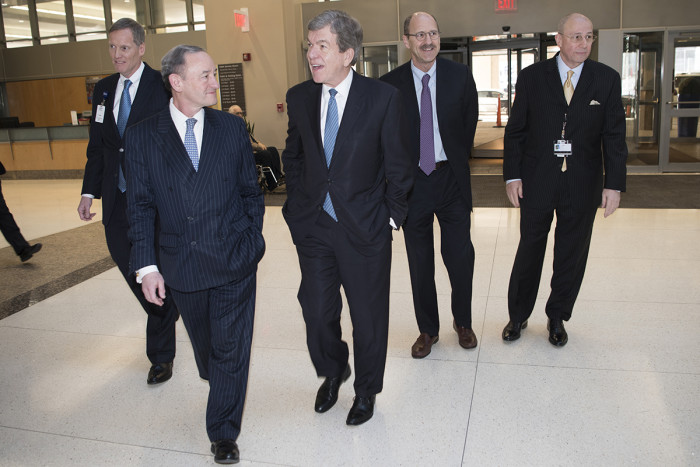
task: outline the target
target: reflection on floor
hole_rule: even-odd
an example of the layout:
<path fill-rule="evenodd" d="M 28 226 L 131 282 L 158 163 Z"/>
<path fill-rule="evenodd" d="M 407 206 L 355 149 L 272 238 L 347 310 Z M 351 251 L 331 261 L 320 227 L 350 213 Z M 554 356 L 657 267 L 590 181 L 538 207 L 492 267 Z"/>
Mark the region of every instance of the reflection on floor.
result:
<path fill-rule="evenodd" d="M 346 427 L 345 418 L 352 402 L 352 384 L 343 385 L 338 404 L 327 414 L 316 414 L 312 408 L 318 381 L 307 354 L 303 321 L 296 297 L 300 276 L 296 254 L 279 207 L 267 207 L 264 230 L 268 248 L 258 272 L 258 297 L 250 379 L 240 445 L 243 465 L 323 466 L 480 465 L 697 465 L 700 444 L 700 288 L 700 210 L 621 209 L 609 219 L 597 218 L 586 276 L 571 322 L 567 347 L 555 348 L 548 343 L 544 310 L 551 270 L 552 234 L 535 311 L 520 341 L 504 344 L 499 335 L 507 320 L 507 283 L 518 240 L 518 211 L 505 208 L 475 208 L 471 231 L 476 251 L 472 321 L 480 344 L 473 352 L 461 349 L 451 328 L 450 297 L 447 275 L 439 260 L 436 271 L 442 327 L 441 340 L 425 360 L 410 359 L 410 347 L 417 335 L 402 233 L 394 236 L 389 347 L 384 391 L 378 396 L 374 419 L 359 427 Z M 144 353 L 144 316 L 114 268 L 0 321 L 0 465 L 118 466 L 214 466 L 204 428 L 207 385 L 198 378 L 190 344 L 180 321 L 173 380 L 154 388 L 144 384 L 148 366 Z M 40 183 L 12 199 L 13 211 L 28 239 L 74 228 L 80 181 L 70 186 L 53 185 L 49 192 Z M 351 345 L 351 324 L 345 311 L 342 326 Z M 30 262 L 41 269 L 43 251 Z"/>

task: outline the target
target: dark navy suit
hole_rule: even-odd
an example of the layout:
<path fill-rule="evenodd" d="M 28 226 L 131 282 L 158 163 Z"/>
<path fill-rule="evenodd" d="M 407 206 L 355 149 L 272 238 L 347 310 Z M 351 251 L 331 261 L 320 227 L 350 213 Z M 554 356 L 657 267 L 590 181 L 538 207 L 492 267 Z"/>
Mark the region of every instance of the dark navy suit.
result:
<path fill-rule="evenodd" d="M 475 84 L 469 67 L 440 57 L 436 61 L 436 110 L 440 135 L 448 164 L 428 176 L 419 168 L 420 148 L 420 115 L 415 85 L 410 61 L 380 78 L 400 90 L 404 102 L 405 116 L 408 121 L 410 157 L 416 180 L 408 199 L 409 208 L 404 233 L 409 264 L 415 313 L 420 332 L 437 337 L 440 327 L 435 279 L 433 223 L 436 215 L 440 225 L 442 255 L 452 286 L 451 306 L 454 319 L 459 326 L 471 328 L 472 284 L 475 254 L 470 237 L 470 217 L 472 206 L 469 160 L 478 118 L 478 102 Z"/>
<path fill-rule="evenodd" d="M 200 376 L 209 381 L 210 388 L 207 412 L 207 429 L 210 440 L 235 439 L 239 436 L 248 373 L 255 301 L 255 277 L 258 263 L 264 252 L 262 226 L 264 210 L 263 197 L 259 187 L 249 137 L 242 119 L 227 113 L 205 108 L 203 133 L 199 169 L 195 171 L 171 117 L 168 107 L 162 112 L 130 128 L 126 135 L 127 173 L 130 237 L 133 243 L 131 260 L 134 271 L 154 263 L 160 254 L 160 270 L 179 308 L 192 343 Z M 157 252 L 154 220 L 157 214 L 160 220 L 159 247 Z"/>
<path fill-rule="evenodd" d="M 175 325 L 178 315 L 176 307 L 168 301 L 161 307 L 149 303 L 143 295 L 141 288 L 129 270 L 129 261 L 131 246 L 128 236 L 129 227 L 126 214 L 126 196 L 117 188 L 119 165 L 124 163 L 123 141 L 119 134 L 113 113 L 116 90 L 120 75 L 116 73 L 101 80 L 96 84 L 93 95 L 89 139 L 83 185 L 81 193 L 89 194 L 102 199 L 103 222 L 107 244 L 110 254 L 136 297 L 148 315 L 146 335 L 147 355 L 152 363 L 162 363 L 173 362 L 176 342 Z M 133 101 L 126 128 L 152 115 L 167 107 L 169 97 L 162 80 L 161 74 L 145 64 L 137 92 Z M 97 108 L 100 104 L 105 106 L 104 119 L 102 123 L 96 122 Z"/>
<path fill-rule="evenodd" d="M 510 318 L 516 322 L 524 322 L 532 312 L 537 296 L 548 235 L 555 211 L 558 217 L 556 222 L 552 288 L 546 307 L 547 316 L 552 319 L 569 319 L 583 279 L 596 211 L 600 205 L 603 188 L 624 191 L 626 179 L 625 115 L 621 101 L 621 84 L 619 74 L 611 68 L 589 59 L 585 62 L 571 101 L 567 106 L 555 57 L 532 65 L 522 70 L 516 84 L 516 98 L 505 130 L 504 147 L 504 180 L 521 179 L 523 196 L 520 202 L 520 227 L 521 237 L 510 280 L 508 298 Z M 563 158 L 554 157 L 553 142 L 560 139 L 566 113 L 565 139 L 571 140 L 573 153 L 567 160 L 567 170 L 562 173 Z"/>
<path fill-rule="evenodd" d="M 391 217 L 397 226 L 403 225 L 407 210 L 406 197 L 412 183 L 412 175 L 401 114 L 400 96 L 396 90 L 384 83 L 354 74 L 338 131 L 330 167 L 326 163 L 321 137 L 321 85 L 309 80 L 291 88 L 287 94 L 289 125 L 283 160 L 286 175 L 288 196 L 283 211 L 299 256 L 302 278 L 298 296 L 306 323 L 307 339 L 310 355 L 319 376 L 334 377 L 342 374 L 348 362 L 348 346 L 341 339 L 340 317 L 342 304 L 339 288 L 342 283 L 349 304 L 353 327 L 355 367 L 355 393 L 362 398 L 382 391 L 387 347 L 391 256 Z M 321 207 L 329 191 L 337 217 L 337 224 Z"/>

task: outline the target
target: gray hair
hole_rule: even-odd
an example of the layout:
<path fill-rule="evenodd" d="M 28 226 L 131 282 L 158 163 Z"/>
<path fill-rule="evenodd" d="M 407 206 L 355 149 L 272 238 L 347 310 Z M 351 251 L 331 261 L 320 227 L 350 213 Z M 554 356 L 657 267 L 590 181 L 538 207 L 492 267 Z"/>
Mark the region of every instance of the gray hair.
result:
<path fill-rule="evenodd" d="M 145 33 L 144 29 L 141 24 L 134 20 L 130 18 L 121 18 L 112 24 L 108 32 L 109 33 L 116 31 L 127 29 L 131 30 L 132 36 L 135 43 L 138 46 L 142 45 L 145 41 Z"/>
<path fill-rule="evenodd" d="M 418 12 L 414 13 L 413 13 L 405 18 L 403 25 L 403 34 L 407 36 L 410 32 L 409 28 L 411 20 L 417 13 L 419 13 L 425 14 L 429 16 L 435 21 L 437 28 L 438 32 L 439 30 L 439 26 L 437 20 L 432 14 L 425 12 Z"/>
<path fill-rule="evenodd" d="M 186 54 L 205 52 L 205 50 L 198 46 L 190 45 L 177 45 L 164 55 L 161 61 L 161 72 L 164 83 L 168 91 L 172 91 L 169 79 L 170 74 L 176 74 L 181 76 L 184 71 L 185 60 Z"/>
<path fill-rule="evenodd" d="M 326 10 L 309 21 L 307 28 L 310 31 L 316 31 L 330 25 L 330 31 L 337 36 L 337 44 L 341 53 L 349 49 L 354 49 L 354 56 L 350 65 L 354 65 L 359 57 L 361 52 L 363 36 L 363 31 L 359 22 L 354 18 L 342 11 L 336 10 Z"/>

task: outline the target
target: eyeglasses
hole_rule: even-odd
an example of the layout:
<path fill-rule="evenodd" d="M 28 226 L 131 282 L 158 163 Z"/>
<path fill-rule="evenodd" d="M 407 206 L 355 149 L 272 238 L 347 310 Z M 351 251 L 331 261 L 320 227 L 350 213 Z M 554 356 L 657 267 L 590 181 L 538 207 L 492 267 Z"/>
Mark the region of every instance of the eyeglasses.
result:
<path fill-rule="evenodd" d="M 415 37 L 418 41 L 422 41 L 426 39 L 425 38 L 429 36 L 432 40 L 439 38 L 440 32 L 436 30 L 432 30 L 434 31 L 424 32 L 418 32 L 414 34 L 406 34 L 406 36 L 411 36 Z"/>
<path fill-rule="evenodd" d="M 558 33 L 561 35 L 566 37 L 570 40 L 575 43 L 582 43 L 585 39 L 585 42 L 590 43 L 594 42 L 597 38 L 597 36 L 592 34 L 588 34 L 584 35 L 580 34 L 569 35 L 561 33 Z"/>

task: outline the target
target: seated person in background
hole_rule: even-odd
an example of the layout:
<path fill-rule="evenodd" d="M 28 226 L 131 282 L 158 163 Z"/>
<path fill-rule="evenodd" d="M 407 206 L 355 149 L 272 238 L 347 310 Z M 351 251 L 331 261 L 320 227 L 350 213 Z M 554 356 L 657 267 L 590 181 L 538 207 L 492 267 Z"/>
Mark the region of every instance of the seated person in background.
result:
<path fill-rule="evenodd" d="M 279 185 L 285 179 L 281 169 L 281 160 L 277 148 L 270 146 L 266 146 L 262 143 L 257 141 L 252 134 L 249 134 L 250 137 L 256 164 L 264 166 L 270 167 Z M 236 105 L 232 105 L 228 110 L 228 112 L 244 119 L 246 119 L 240 106 Z"/>

